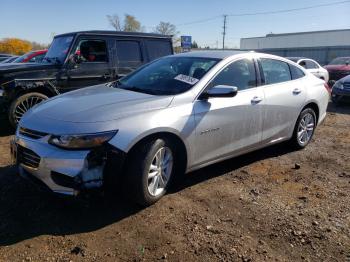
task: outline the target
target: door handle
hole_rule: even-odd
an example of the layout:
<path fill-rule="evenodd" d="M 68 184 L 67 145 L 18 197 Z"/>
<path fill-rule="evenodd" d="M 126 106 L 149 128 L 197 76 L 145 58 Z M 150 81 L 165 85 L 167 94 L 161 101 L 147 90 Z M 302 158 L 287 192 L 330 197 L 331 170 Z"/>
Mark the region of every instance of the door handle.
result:
<path fill-rule="evenodd" d="M 112 75 L 107 73 L 102 76 L 103 79 L 107 79 L 111 77 L 111 76 Z"/>
<path fill-rule="evenodd" d="M 257 96 L 254 96 L 251 101 L 252 104 L 257 104 L 261 102 L 262 100 L 262 98 Z"/>
<path fill-rule="evenodd" d="M 302 92 L 301 89 L 297 88 L 296 87 L 293 91 L 293 94 L 296 95 L 300 94 Z"/>

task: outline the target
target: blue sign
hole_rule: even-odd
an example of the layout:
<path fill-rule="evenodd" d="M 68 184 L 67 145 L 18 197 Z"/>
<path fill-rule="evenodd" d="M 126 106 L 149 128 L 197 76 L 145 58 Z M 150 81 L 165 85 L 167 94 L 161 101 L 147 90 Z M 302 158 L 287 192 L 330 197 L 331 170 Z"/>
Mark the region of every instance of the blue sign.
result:
<path fill-rule="evenodd" d="M 190 49 L 192 45 L 192 37 L 190 36 L 181 36 L 181 47 L 186 49 Z"/>

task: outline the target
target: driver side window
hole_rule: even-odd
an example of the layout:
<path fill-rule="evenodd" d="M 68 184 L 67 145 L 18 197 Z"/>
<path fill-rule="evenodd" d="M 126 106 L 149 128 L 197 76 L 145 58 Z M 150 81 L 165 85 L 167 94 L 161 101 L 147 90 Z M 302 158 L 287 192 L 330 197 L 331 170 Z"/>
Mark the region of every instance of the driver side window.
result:
<path fill-rule="evenodd" d="M 75 54 L 80 56 L 83 62 L 87 63 L 92 62 L 108 62 L 107 50 L 107 46 L 105 41 L 103 40 L 93 40 L 87 39 L 85 40 L 80 40 L 80 41 L 75 51 Z"/>
<path fill-rule="evenodd" d="M 233 86 L 237 87 L 239 91 L 247 89 L 256 87 L 257 85 L 256 73 L 254 64 L 253 60 L 247 59 L 243 59 L 234 62 L 229 65 L 220 72 L 211 82 L 210 87 L 213 87 L 219 85 L 224 85 Z"/>

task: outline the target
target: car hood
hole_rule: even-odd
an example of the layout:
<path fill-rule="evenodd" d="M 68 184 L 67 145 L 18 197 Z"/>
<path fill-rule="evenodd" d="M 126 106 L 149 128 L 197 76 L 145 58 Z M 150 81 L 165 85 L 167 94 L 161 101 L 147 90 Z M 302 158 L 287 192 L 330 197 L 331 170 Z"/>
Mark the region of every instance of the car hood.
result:
<path fill-rule="evenodd" d="M 350 65 L 327 65 L 323 67 L 329 71 L 349 71 L 350 69 Z"/>
<path fill-rule="evenodd" d="M 32 129 L 46 132 L 50 130 L 49 126 L 66 125 L 72 124 L 82 126 L 100 122 L 106 122 L 125 117 L 129 115 L 154 110 L 165 108 L 171 103 L 173 96 L 157 96 L 110 87 L 103 85 L 96 86 L 85 88 L 55 97 L 46 101 L 30 110 L 22 119 L 20 125 Z"/>
<path fill-rule="evenodd" d="M 350 75 L 349 75 L 345 77 L 340 79 L 341 80 L 337 80 L 340 81 L 342 83 L 346 83 L 344 82 L 349 83 L 350 81 Z"/>
<path fill-rule="evenodd" d="M 54 68 L 58 66 L 58 65 L 47 63 L 3 63 L 5 64 L 0 64 L 0 74 L 7 73 L 17 72 L 22 71 L 20 72 L 26 71 L 37 70 L 41 70 L 45 69 Z"/>

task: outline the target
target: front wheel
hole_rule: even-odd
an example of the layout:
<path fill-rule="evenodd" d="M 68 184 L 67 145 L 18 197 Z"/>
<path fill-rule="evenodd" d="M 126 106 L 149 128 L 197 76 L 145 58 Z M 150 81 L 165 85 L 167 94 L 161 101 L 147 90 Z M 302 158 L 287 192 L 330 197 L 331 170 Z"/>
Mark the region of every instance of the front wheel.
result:
<path fill-rule="evenodd" d="M 127 186 L 127 190 L 126 194 L 138 203 L 144 206 L 148 206 L 156 202 L 166 193 L 173 178 L 175 171 L 174 165 L 177 161 L 174 147 L 172 142 L 167 139 L 156 139 L 144 143 L 136 148 L 131 154 L 127 163 L 127 172 L 126 176 Z"/>
<path fill-rule="evenodd" d="M 290 141 L 292 145 L 293 146 L 298 149 L 302 149 L 306 147 L 309 143 L 311 140 L 315 130 L 317 122 L 316 117 L 314 110 L 310 108 L 307 108 L 303 110 L 299 116 L 294 129 L 293 136 Z"/>
<path fill-rule="evenodd" d="M 15 128 L 18 124 L 23 115 L 30 109 L 34 106 L 49 98 L 47 96 L 40 93 L 34 92 L 32 93 L 28 93 L 20 96 L 13 101 L 10 107 L 9 112 L 9 120 L 11 125 Z"/>

